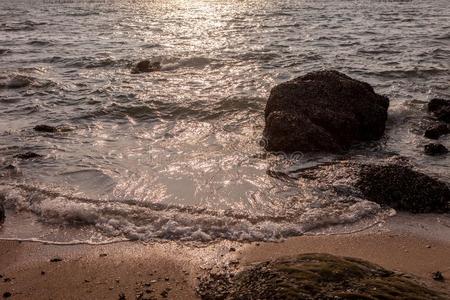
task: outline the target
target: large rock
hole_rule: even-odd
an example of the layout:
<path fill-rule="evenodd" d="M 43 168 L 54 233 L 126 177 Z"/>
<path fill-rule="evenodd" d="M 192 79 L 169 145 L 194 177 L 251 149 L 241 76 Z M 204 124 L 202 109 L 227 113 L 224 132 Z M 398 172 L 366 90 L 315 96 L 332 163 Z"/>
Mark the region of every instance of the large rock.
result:
<path fill-rule="evenodd" d="M 320 71 L 307 74 L 287 82 L 279 84 L 272 89 L 265 109 L 265 119 L 266 125 L 264 130 L 265 148 L 270 151 L 301 151 L 305 152 L 318 151 L 329 151 L 333 152 L 344 150 L 356 142 L 380 139 L 384 133 L 389 101 L 387 97 L 376 94 L 371 86 L 364 82 L 358 81 L 336 71 Z"/>
<path fill-rule="evenodd" d="M 245 269 L 233 277 L 218 277 L 206 279 L 200 284 L 199 293 L 202 299 L 249 299 L 319 299 L 323 300 L 336 299 L 446 299 L 445 295 L 431 290 L 402 275 L 382 268 L 376 265 L 356 258 L 340 257 L 327 254 L 302 254 L 294 257 L 290 257 L 259 263 Z"/>
<path fill-rule="evenodd" d="M 388 165 L 363 165 L 359 173 L 359 179 L 356 185 L 368 200 L 391 207 L 395 209 L 417 213 L 444 213 L 449 212 L 450 190 L 447 184 L 431 177 L 413 170 L 407 167 L 396 164 Z"/>
<path fill-rule="evenodd" d="M 450 100 L 443 99 L 439 98 L 433 98 L 428 104 L 428 108 L 429 112 L 430 112 L 440 120 L 446 122 L 446 123 L 450 123 Z"/>

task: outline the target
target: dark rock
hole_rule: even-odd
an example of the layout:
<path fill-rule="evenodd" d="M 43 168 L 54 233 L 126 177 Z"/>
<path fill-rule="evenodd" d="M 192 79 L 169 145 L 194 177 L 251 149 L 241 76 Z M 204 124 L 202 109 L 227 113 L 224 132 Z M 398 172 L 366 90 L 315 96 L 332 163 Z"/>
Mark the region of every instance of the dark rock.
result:
<path fill-rule="evenodd" d="M 425 154 L 432 156 L 448 154 L 448 149 L 444 146 L 441 144 L 431 143 L 424 146 L 424 150 Z"/>
<path fill-rule="evenodd" d="M 0 201 L 0 224 L 4 222 L 6 216 L 5 214 L 5 210 L 4 205 L 2 201 Z"/>
<path fill-rule="evenodd" d="M 124 293 L 120 293 L 119 296 L 119 300 L 126 300 L 126 297 Z"/>
<path fill-rule="evenodd" d="M 430 139 L 437 139 L 441 136 L 450 133 L 450 128 L 445 124 L 438 124 L 430 127 L 426 130 L 424 136 Z"/>
<path fill-rule="evenodd" d="M 58 132 L 58 129 L 56 127 L 47 125 L 38 125 L 34 127 L 34 130 L 40 132 L 46 132 L 53 133 Z"/>
<path fill-rule="evenodd" d="M 432 275 L 433 280 L 440 281 L 444 281 L 444 277 L 440 271 L 435 271 L 437 272 L 433 272 Z"/>
<path fill-rule="evenodd" d="M 11 164 L 8 165 L 3 168 L 6 170 L 16 170 L 16 166 L 15 166 Z"/>
<path fill-rule="evenodd" d="M 363 165 L 359 173 L 359 178 L 356 185 L 368 200 L 400 210 L 415 213 L 445 213 L 449 211 L 450 191 L 449 187 L 444 183 L 427 175 L 417 172 L 407 167 L 395 164 L 388 165 Z"/>
<path fill-rule="evenodd" d="M 4 85 L 3 86 L 7 88 L 14 89 L 22 88 L 25 87 L 29 86 L 32 82 L 32 80 L 28 77 L 21 75 L 14 75 L 14 76 L 10 78 L 8 82 Z"/>
<path fill-rule="evenodd" d="M 3 292 L 3 298 L 8 298 L 12 296 L 13 295 L 9 292 L 5 292 L 4 294 Z"/>
<path fill-rule="evenodd" d="M 371 86 L 364 82 L 358 81 L 336 71 L 320 71 L 307 74 L 290 81 L 275 86 L 271 91 L 265 110 L 265 121 L 264 138 L 266 151 L 329 151 L 334 152 L 347 149 L 354 143 L 379 139 L 384 133 L 389 101 L 386 97 L 376 94 Z"/>
<path fill-rule="evenodd" d="M 143 60 L 136 64 L 136 66 L 134 66 L 131 72 L 133 74 L 145 73 L 159 71 L 161 70 L 161 66 L 160 62 L 152 62 L 149 60 Z"/>
<path fill-rule="evenodd" d="M 108 255 L 106 253 L 102 253 L 98 255 L 101 257 L 105 257 Z"/>
<path fill-rule="evenodd" d="M 24 153 L 18 154 L 14 156 L 15 158 L 24 159 L 30 159 L 42 157 L 42 155 L 32 152 L 28 152 Z"/>
<path fill-rule="evenodd" d="M 440 120 L 446 122 L 446 123 L 450 123 L 450 100 L 443 99 L 437 98 L 433 98 L 428 104 L 428 111 L 430 112 Z"/>
<path fill-rule="evenodd" d="M 245 269 L 232 278 L 226 276 L 205 279 L 199 284 L 198 292 L 203 299 L 326 299 L 432 299 L 446 299 L 439 292 L 428 289 L 403 275 L 392 272 L 374 264 L 356 258 L 340 257 L 327 254 L 304 254 L 293 257 L 281 258 L 276 260 L 263 262 L 252 266 Z"/>
<path fill-rule="evenodd" d="M 59 262 L 63 260 L 63 259 L 59 257 L 55 257 L 55 258 L 50 259 L 50 262 Z"/>

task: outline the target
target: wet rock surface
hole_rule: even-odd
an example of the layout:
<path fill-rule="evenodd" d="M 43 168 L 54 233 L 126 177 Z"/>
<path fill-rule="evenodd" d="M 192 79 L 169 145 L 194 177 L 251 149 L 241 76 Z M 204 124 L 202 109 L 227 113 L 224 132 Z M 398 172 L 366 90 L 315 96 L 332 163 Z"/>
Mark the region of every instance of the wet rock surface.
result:
<path fill-rule="evenodd" d="M 272 89 L 265 109 L 265 125 L 264 134 L 266 151 L 302 151 L 306 152 L 319 151 L 325 151 L 334 152 L 347 149 L 354 143 L 379 139 L 384 133 L 389 101 L 386 97 L 376 94 L 369 84 L 356 80 L 336 71 L 330 70 L 310 73 L 287 82 L 279 84 Z"/>
<path fill-rule="evenodd" d="M 160 71 L 161 70 L 161 66 L 160 62 L 153 62 L 149 60 L 144 60 L 139 62 L 133 67 L 133 68 L 131 71 L 132 74 L 147 73 L 151 72 Z"/>
<path fill-rule="evenodd" d="M 450 120 L 450 100 L 438 98 L 433 98 L 428 104 L 428 111 L 432 113 L 436 118 L 449 124 Z"/>
<path fill-rule="evenodd" d="M 444 213 L 449 212 L 450 190 L 447 184 L 422 173 L 415 171 L 408 167 L 397 164 L 390 164 L 386 165 L 363 165 L 359 173 L 359 179 L 356 185 L 368 200 L 400 210 L 415 213 Z"/>
<path fill-rule="evenodd" d="M 433 156 L 444 155 L 448 153 L 448 150 L 444 145 L 435 143 L 431 143 L 424 146 L 424 153 L 427 155 Z"/>
<path fill-rule="evenodd" d="M 233 276 L 213 276 L 202 281 L 199 286 L 198 292 L 202 299 L 445 299 L 445 296 L 431 290 L 404 276 L 382 268 L 374 264 L 354 258 L 341 257 L 325 254 L 304 254 L 293 257 L 279 259 L 260 263 L 247 268 Z"/>

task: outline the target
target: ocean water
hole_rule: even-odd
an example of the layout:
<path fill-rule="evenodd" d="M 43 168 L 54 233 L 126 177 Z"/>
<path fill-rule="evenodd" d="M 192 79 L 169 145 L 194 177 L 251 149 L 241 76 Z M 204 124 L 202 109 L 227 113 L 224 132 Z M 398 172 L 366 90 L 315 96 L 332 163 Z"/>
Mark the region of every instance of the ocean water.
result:
<path fill-rule="evenodd" d="M 349 185 L 351 179 L 325 182 L 299 182 L 294 176 L 298 170 L 343 158 L 324 154 L 267 155 L 260 145 L 265 103 L 271 88 L 276 84 L 315 70 L 331 68 L 372 84 L 377 92 L 391 98 L 386 135 L 381 141 L 357 147 L 344 156 L 346 160 L 366 161 L 391 156 L 404 156 L 418 168 L 445 181 L 450 181 L 450 157 L 433 158 L 423 155 L 423 129 L 430 121 L 424 105 L 433 97 L 450 98 L 450 2 L 446 0 L 414 1 L 268 0 L 114 0 L 86 1 L 29 0 L 21 1 L 0 0 L 0 195 L 7 208 L 7 218 L 0 232 L 0 237 L 65 243 L 76 242 L 100 243 L 126 239 L 139 240 L 167 239 L 201 241 L 222 239 L 245 240 L 275 240 L 292 235 L 349 232 L 376 224 L 393 213 L 359 197 L 341 197 L 332 192 L 335 187 Z M 154 73 L 132 75 L 130 69 L 143 58 L 161 62 L 162 70 Z M 66 129 L 57 133 L 36 132 L 32 128 L 41 123 Z M 24 160 L 14 156 L 30 151 L 40 154 L 39 158 Z M 439 141 L 449 147 L 449 136 Z M 17 170 L 4 169 L 13 164 Z"/>

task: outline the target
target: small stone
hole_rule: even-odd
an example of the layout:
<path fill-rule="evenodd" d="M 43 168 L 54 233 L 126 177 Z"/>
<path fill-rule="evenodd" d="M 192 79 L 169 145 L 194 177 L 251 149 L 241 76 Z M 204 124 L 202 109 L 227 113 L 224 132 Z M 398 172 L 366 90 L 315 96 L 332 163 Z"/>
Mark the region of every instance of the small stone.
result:
<path fill-rule="evenodd" d="M 437 272 L 433 272 L 432 275 L 433 280 L 439 281 L 443 281 L 445 280 L 443 274 L 439 271 L 435 271 Z"/>
<path fill-rule="evenodd" d="M 3 295 L 3 298 L 8 298 L 12 296 L 13 295 L 9 292 L 5 292 Z"/>
<path fill-rule="evenodd" d="M 449 152 L 447 148 L 441 144 L 431 143 L 424 146 L 424 153 L 427 155 L 434 156 L 447 154 Z"/>
<path fill-rule="evenodd" d="M 229 250 L 229 252 L 234 252 L 237 250 L 233 247 L 232 246 Z"/>
<path fill-rule="evenodd" d="M 45 275 L 47 273 L 45 271 L 41 271 L 41 275 Z"/>
<path fill-rule="evenodd" d="M 59 262 L 63 260 L 63 259 L 59 257 L 55 257 L 55 258 L 50 259 L 50 262 Z"/>
<path fill-rule="evenodd" d="M 149 60 L 144 60 L 139 62 L 138 62 L 134 68 L 131 71 L 132 74 L 146 73 L 151 72 L 159 71 L 161 70 L 161 66 L 160 62 L 152 62 Z"/>
<path fill-rule="evenodd" d="M 162 291 L 160 295 L 164 298 L 167 298 L 168 296 L 168 292 L 169 291 L 166 290 Z"/>
<path fill-rule="evenodd" d="M 437 139 L 441 136 L 450 133 L 450 128 L 445 124 L 440 124 L 430 127 L 425 131 L 424 136 L 430 139 Z"/>
<path fill-rule="evenodd" d="M 15 158 L 24 159 L 30 159 L 42 157 L 42 155 L 32 152 L 28 152 L 24 153 L 18 154 L 14 156 Z"/>
<path fill-rule="evenodd" d="M 120 293 L 119 296 L 119 300 L 126 300 L 126 297 L 124 293 Z"/>
<path fill-rule="evenodd" d="M 101 257 L 105 257 L 108 255 L 106 253 L 102 253 L 98 256 Z"/>
<path fill-rule="evenodd" d="M 431 246 L 430 245 L 426 245 L 426 248 L 431 248 Z"/>
<path fill-rule="evenodd" d="M 58 129 L 56 127 L 47 125 L 38 125 L 34 127 L 34 130 L 39 132 L 43 132 L 54 133 L 58 131 Z"/>

